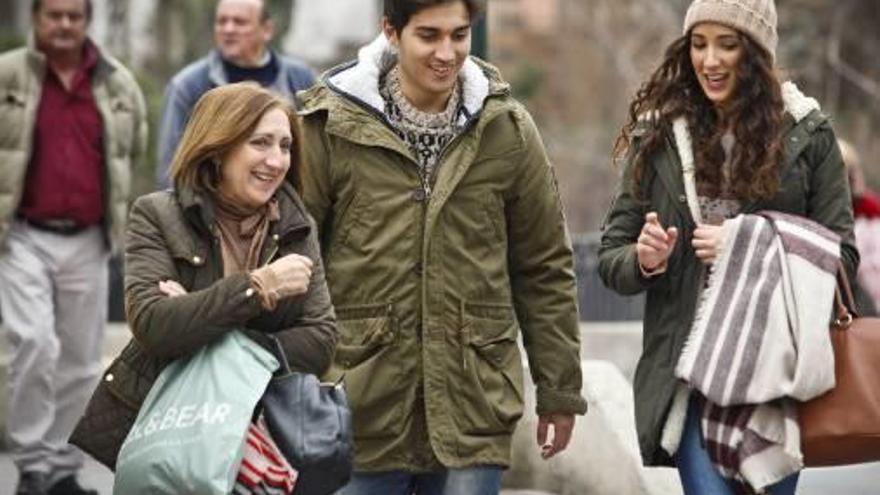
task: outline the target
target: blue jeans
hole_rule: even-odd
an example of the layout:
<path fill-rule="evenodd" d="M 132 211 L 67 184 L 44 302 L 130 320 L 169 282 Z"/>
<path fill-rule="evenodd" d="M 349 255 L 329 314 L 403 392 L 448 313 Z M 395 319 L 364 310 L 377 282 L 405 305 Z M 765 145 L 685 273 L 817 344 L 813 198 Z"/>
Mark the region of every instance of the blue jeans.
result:
<path fill-rule="evenodd" d="M 336 495 L 499 495 L 503 471 L 502 467 L 486 465 L 471 468 L 453 469 L 438 472 L 422 473 L 412 473 L 401 471 L 393 471 L 377 473 L 355 473 L 348 485 L 342 488 Z"/>
<path fill-rule="evenodd" d="M 681 442 L 675 458 L 680 477 L 685 495 L 734 495 L 734 491 L 717 470 L 711 462 L 708 454 L 702 444 L 702 434 L 700 426 L 701 412 L 698 400 L 691 399 L 688 406 L 687 416 Z M 795 495 L 799 473 L 794 473 L 769 488 L 769 494 L 774 495 Z"/>

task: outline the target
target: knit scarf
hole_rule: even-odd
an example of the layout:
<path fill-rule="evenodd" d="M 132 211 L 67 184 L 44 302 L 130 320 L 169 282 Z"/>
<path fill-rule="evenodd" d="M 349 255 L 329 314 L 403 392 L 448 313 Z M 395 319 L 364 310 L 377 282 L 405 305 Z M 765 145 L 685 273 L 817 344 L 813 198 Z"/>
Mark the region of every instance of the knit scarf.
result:
<path fill-rule="evenodd" d="M 401 88 L 399 65 L 394 65 L 380 82 L 380 93 L 385 101 L 385 110 L 386 116 L 396 132 L 416 157 L 419 163 L 423 177 L 427 179 L 426 183 L 430 183 L 442 152 L 448 143 L 456 136 L 458 129 L 454 123 L 461 108 L 462 93 L 461 83 L 457 82 L 444 110 L 439 113 L 430 113 L 421 111 L 408 102 Z"/>
<path fill-rule="evenodd" d="M 273 199 L 263 206 L 255 210 L 245 209 L 226 198 L 222 193 L 218 191 L 215 211 L 216 221 L 216 227 L 215 234 L 220 241 L 223 263 L 223 270 L 224 276 L 247 271 L 257 267 L 262 247 L 271 222 L 277 221 L 280 217 L 277 201 Z"/>

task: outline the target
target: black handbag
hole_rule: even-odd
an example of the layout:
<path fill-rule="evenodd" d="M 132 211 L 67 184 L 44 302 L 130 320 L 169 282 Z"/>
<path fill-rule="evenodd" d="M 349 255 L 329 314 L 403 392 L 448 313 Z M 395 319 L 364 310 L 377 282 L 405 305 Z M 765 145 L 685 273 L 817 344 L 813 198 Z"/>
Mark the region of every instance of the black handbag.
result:
<path fill-rule="evenodd" d="M 353 457 L 351 414 L 342 382 L 334 383 L 322 383 L 314 374 L 291 371 L 284 352 L 277 338 L 272 338 L 276 348 L 275 353 L 282 367 L 269 384 L 261 400 L 265 422 L 274 441 L 287 460 L 299 473 L 293 495 L 330 495 L 349 482 L 352 470 Z"/>

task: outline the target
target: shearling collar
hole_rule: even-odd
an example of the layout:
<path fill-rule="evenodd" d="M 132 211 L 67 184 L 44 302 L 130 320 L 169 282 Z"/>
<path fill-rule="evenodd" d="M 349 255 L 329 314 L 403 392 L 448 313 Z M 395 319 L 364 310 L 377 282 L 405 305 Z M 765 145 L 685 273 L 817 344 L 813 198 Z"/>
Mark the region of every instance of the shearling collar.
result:
<path fill-rule="evenodd" d="M 389 57 L 396 58 L 395 50 L 383 33 L 373 41 L 361 48 L 356 61 L 329 74 L 325 80 L 328 86 L 366 105 L 380 114 L 384 114 L 384 101 L 379 91 L 379 80 Z M 469 57 L 465 62 L 459 76 L 462 83 L 462 102 L 465 112 L 459 116 L 458 124 L 463 125 L 468 117 L 479 113 L 490 93 L 490 80 L 482 68 L 473 58 Z"/>

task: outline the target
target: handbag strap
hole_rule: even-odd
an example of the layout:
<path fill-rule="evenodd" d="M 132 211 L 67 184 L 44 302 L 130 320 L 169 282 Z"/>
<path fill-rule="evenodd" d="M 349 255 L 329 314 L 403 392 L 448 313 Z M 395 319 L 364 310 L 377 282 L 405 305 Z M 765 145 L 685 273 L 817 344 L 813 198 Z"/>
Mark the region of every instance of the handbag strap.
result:
<path fill-rule="evenodd" d="M 275 350 L 274 354 L 280 365 L 280 370 L 284 375 L 291 373 L 291 371 L 287 357 L 282 345 L 279 339 L 274 335 L 268 335 L 273 343 Z"/>
<path fill-rule="evenodd" d="M 848 328 L 852 321 L 858 314 L 857 308 L 845 266 L 842 261 L 838 261 L 837 285 L 835 289 L 835 301 L 837 309 L 837 317 L 834 322 L 835 326 L 844 330 Z"/>

